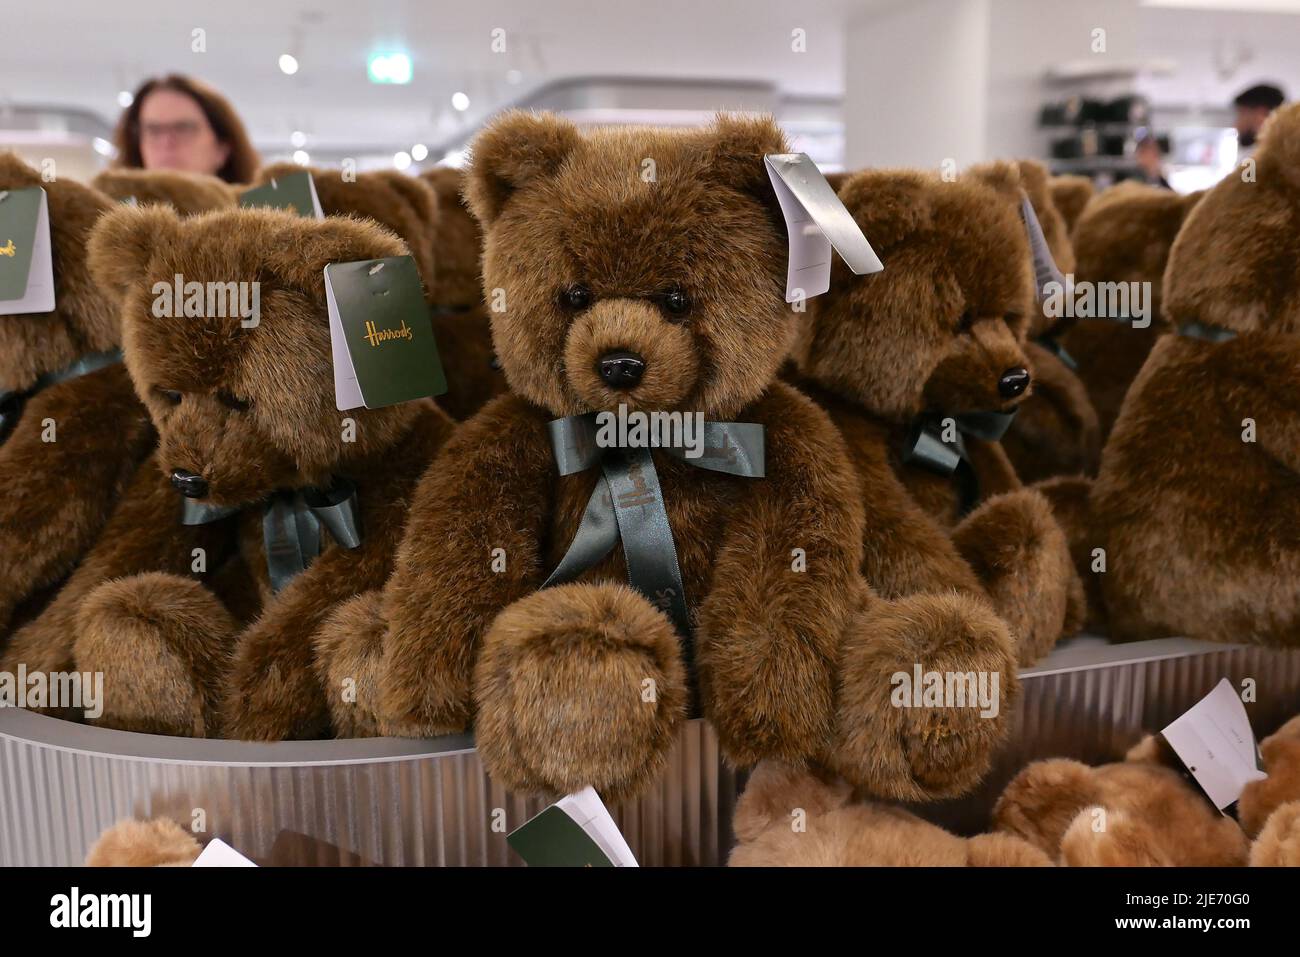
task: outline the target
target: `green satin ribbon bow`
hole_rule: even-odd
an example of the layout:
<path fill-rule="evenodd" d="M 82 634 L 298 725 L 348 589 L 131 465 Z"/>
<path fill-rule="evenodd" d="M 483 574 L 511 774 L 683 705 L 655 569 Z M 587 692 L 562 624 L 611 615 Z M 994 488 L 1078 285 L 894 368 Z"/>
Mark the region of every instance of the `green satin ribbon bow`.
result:
<path fill-rule="evenodd" d="M 970 464 L 964 436 L 991 442 L 997 442 L 1005 435 L 1016 415 L 1016 410 L 1008 413 L 992 412 L 966 413 L 948 416 L 934 413 L 924 414 L 915 420 L 903 451 L 902 459 L 904 463 L 919 465 L 942 476 L 957 476 L 961 484 L 962 496 L 961 514 L 970 510 L 979 498 L 978 480 Z M 952 441 L 944 440 L 946 419 L 953 420 L 954 427 Z"/>
<path fill-rule="evenodd" d="M 6 439 L 16 424 L 27 401 L 43 390 L 59 383 L 69 381 L 121 362 L 123 357 L 120 349 L 106 352 L 85 354 L 62 369 L 47 373 L 39 377 L 32 386 L 25 390 L 0 390 L 0 443 Z"/>
<path fill-rule="evenodd" d="M 1078 365 L 1076 360 L 1053 335 L 1045 335 L 1033 340 L 1037 345 L 1056 356 L 1070 371 L 1078 371 Z"/>
<path fill-rule="evenodd" d="M 1180 335 L 1199 339 L 1213 343 L 1221 343 L 1237 338 L 1238 333 L 1232 330 L 1195 321 L 1180 324 L 1177 328 Z"/>
<path fill-rule="evenodd" d="M 264 548 L 272 591 L 278 593 L 297 575 L 304 571 L 321 552 L 321 526 L 325 527 L 335 541 L 344 548 L 356 549 L 362 542 L 355 486 L 348 479 L 336 478 L 328 490 L 314 487 L 276 491 L 265 501 L 262 520 Z M 243 507 L 209 505 L 183 499 L 182 525 L 199 525 L 214 522 L 242 511 Z"/>
<path fill-rule="evenodd" d="M 553 420 L 548 426 L 559 473 L 566 476 L 599 465 L 603 472 L 589 500 L 577 532 L 564 557 L 541 587 L 570 582 L 606 557 L 621 540 L 630 584 L 670 617 L 687 646 L 687 663 L 693 662 L 690 645 L 692 629 L 675 546 L 650 448 L 601 448 L 596 445 L 596 415 L 592 413 Z M 765 474 L 764 426 L 752 423 L 704 422 L 704 453 L 698 458 L 687 458 L 684 449 L 664 447 L 662 451 L 694 466 L 741 477 L 762 478 Z"/>

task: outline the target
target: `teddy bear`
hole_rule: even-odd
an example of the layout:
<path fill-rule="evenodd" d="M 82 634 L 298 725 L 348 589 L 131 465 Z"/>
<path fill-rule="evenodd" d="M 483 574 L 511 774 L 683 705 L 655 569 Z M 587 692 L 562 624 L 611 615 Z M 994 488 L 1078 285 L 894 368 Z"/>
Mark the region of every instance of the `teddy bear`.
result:
<path fill-rule="evenodd" d="M 1163 737 L 1147 735 L 1118 762 L 1092 767 L 1069 758 L 1032 762 L 1009 783 L 993 809 L 993 831 L 1022 838 L 1063 866 L 1226 866 L 1300 864 L 1300 719 L 1293 719 L 1259 745 L 1268 778 L 1248 783 L 1236 803 L 1236 819 L 1219 811 L 1197 785 Z"/>
<path fill-rule="evenodd" d="M 170 818 L 160 817 L 148 820 L 127 819 L 116 823 L 103 832 L 87 852 L 85 867 L 190 867 L 198 859 L 202 849 L 195 837 Z"/>
<path fill-rule="evenodd" d="M 40 187 L 47 197 L 56 308 L 50 313 L 0 316 L 0 489 L 0 652 L 10 631 L 35 613 L 95 540 L 131 476 L 153 447 L 154 435 L 145 411 L 136 398 L 120 355 L 120 326 L 111 291 L 98 286 L 88 272 L 85 249 L 92 225 L 115 204 L 102 193 L 62 176 L 47 178 L 11 153 L 0 153 L 0 193 Z"/>
<path fill-rule="evenodd" d="M 437 195 L 438 216 L 434 236 L 434 258 L 437 265 L 430 291 L 435 334 L 446 365 L 455 372 L 448 393 L 439 399 L 441 407 L 457 420 L 466 419 L 493 397 L 505 391 L 506 383 L 495 354 L 479 265 L 482 236 L 479 226 L 462 199 L 463 175 L 459 169 L 436 167 L 420 174 Z"/>
<path fill-rule="evenodd" d="M 1067 235 L 1072 235 L 1081 215 L 1095 194 L 1095 185 L 1090 177 L 1073 174 L 1051 176 L 1048 184 L 1052 201 L 1063 221 Z"/>
<path fill-rule="evenodd" d="M 763 761 L 753 770 L 734 811 L 733 830 L 737 842 L 728 859 L 728 867 L 896 866 L 1051 866 L 1052 862 L 1044 851 L 1015 835 L 994 832 L 963 839 L 900 808 L 880 803 L 852 801 L 852 788 L 844 781 L 775 761 Z"/>
<path fill-rule="evenodd" d="M 1044 656 L 1063 635 L 1077 630 L 1083 598 L 1064 535 L 1045 496 L 1023 485 L 998 441 L 1029 387 L 1031 375 L 1022 342 L 1036 301 L 1031 254 L 1020 209 L 1022 175 L 1015 164 L 1001 163 L 951 182 L 921 171 L 866 170 L 845 179 L 838 195 L 886 263 L 883 273 L 854 277 L 837 264 L 828 293 L 811 301 L 793 352 L 800 386 L 830 413 L 852 453 L 862 497 L 870 504 L 889 489 L 882 476 L 900 477 L 911 506 L 911 531 L 901 536 L 892 522 L 867 521 L 864 572 L 867 581 L 887 598 L 956 588 L 986 594 L 1015 637 L 1019 662 L 1025 666 Z"/>
<path fill-rule="evenodd" d="M 389 572 L 411 489 L 451 430 L 452 422 L 428 399 L 342 413 L 336 410 L 323 268 L 328 264 L 406 255 L 402 241 L 374 224 L 347 218 L 314 220 L 275 210 L 227 210 L 183 219 L 167 207 L 123 208 L 103 217 L 91 235 L 89 258 L 97 284 L 121 297 L 126 362 L 133 384 L 159 433 L 157 453 L 120 503 L 104 535 L 43 614 L 16 635 L 9 660 L 55 662 L 106 675 L 102 725 L 153 733 L 271 740 L 328 733 L 328 712 L 312 664 L 312 633 L 334 604 L 383 583 Z M 199 284 L 256 280 L 266 287 L 259 315 L 159 316 L 153 288 L 178 274 Z"/>
<path fill-rule="evenodd" d="M 1082 319 L 1072 325 L 1060 340 L 1070 356 L 1096 410 L 1103 441 L 1108 437 L 1126 393 L 1158 337 L 1168 329 L 1161 316 L 1163 274 L 1171 247 L 1188 213 L 1202 197 L 1203 191 L 1185 195 L 1132 181 L 1125 181 L 1098 194 L 1077 222 L 1072 236 L 1077 263 L 1075 269 L 1076 281 L 1096 284 L 1113 282 L 1142 283 L 1149 291 L 1148 316 L 1136 325 L 1122 317 Z"/>
<path fill-rule="evenodd" d="M 484 231 L 484 288 L 503 290 L 504 309 L 488 314 L 509 390 L 460 425 L 417 488 L 392 577 L 384 587 L 338 607 L 317 637 L 323 685 L 353 684 L 355 701 L 330 697 L 338 733 L 421 736 L 473 730 L 479 754 L 494 781 L 512 790 L 562 795 L 590 785 L 611 802 L 642 792 L 662 767 L 682 718 L 698 714 L 713 723 L 726 759 L 741 767 L 772 756 L 797 764 L 820 760 L 871 793 L 918 799 L 962 792 L 978 780 L 1002 734 L 1017 687 L 1010 635 L 986 604 L 958 592 L 881 601 L 861 578 L 864 512 L 843 442 L 824 411 L 776 377 L 802 318 L 785 299 L 787 236 L 763 159 L 788 147 L 772 119 L 722 116 L 703 130 L 580 129 L 556 115 L 508 112 L 475 139 L 465 194 Z M 987 678 L 991 708 L 896 706 L 890 693 L 918 667 Z M 613 434 L 612 418 L 695 422 L 694 456 L 681 436 L 656 432 L 658 447 Z"/>
<path fill-rule="evenodd" d="M 1089 496 L 1089 533 L 1106 560 L 1098 576 L 1113 639 L 1134 640 L 1178 635 L 1217 641 L 1296 646 L 1300 638 L 1300 436 L 1300 322 L 1295 264 L 1300 252 L 1300 104 L 1275 112 L 1252 163 L 1222 180 L 1193 207 L 1174 242 L 1164 276 L 1162 315 L 1177 332 L 1159 337 L 1128 392 L 1105 449 L 1100 471 Z"/>
<path fill-rule="evenodd" d="M 1075 270 L 1075 257 L 1065 220 L 1056 208 L 1046 169 L 1034 160 L 1017 161 L 1023 195 L 1030 201 L 1030 209 L 1021 209 L 1031 250 L 1038 301 L 1030 316 L 1024 351 L 1033 382 L 1001 442 L 1021 481 L 1032 483 L 1058 475 L 1095 474 L 1100 454 L 1101 436 L 1098 416 L 1084 384 L 1075 371 L 1075 361 L 1059 341 L 1071 320 L 1054 314 L 1048 307 L 1051 296 L 1049 283 L 1058 283 L 1064 293 L 1068 275 Z M 1001 177 L 999 165 L 973 167 L 967 175 Z M 1000 191 L 1020 207 L 1024 201 L 1004 190 Z"/>
<path fill-rule="evenodd" d="M 134 202 L 138 205 L 161 204 L 169 205 L 182 215 L 191 215 L 216 209 L 232 207 L 238 203 L 238 190 L 215 176 L 168 170 L 147 170 L 123 168 L 112 168 L 100 172 L 91 181 L 92 186 L 111 198 L 120 202 Z"/>

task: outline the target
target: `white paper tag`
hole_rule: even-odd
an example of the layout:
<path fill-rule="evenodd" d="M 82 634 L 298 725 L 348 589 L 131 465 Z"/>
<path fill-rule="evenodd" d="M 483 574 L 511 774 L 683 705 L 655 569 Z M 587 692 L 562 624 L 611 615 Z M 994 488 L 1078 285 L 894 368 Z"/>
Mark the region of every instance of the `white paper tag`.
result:
<path fill-rule="evenodd" d="M 35 233 L 32 248 L 32 254 L 25 293 L 21 299 L 0 301 L 0 315 L 33 314 L 51 313 L 55 308 L 55 292 L 52 265 L 52 252 L 47 194 L 41 189 Z"/>
<path fill-rule="evenodd" d="M 1233 685 L 1225 678 L 1204 698 L 1162 731 L 1164 737 L 1218 809 L 1223 810 L 1239 798 L 1246 784 L 1267 778 L 1267 774 L 1259 769 L 1260 756 L 1245 708 Z"/>
<path fill-rule="evenodd" d="M 791 302 L 812 298 L 829 290 L 832 247 L 854 273 L 860 275 L 882 271 L 884 267 L 855 221 L 811 159 L 804 153 L 789 154 L 770 154 L 765 157 L 765 164 L 786 221 L 789 241 L 786 301 Z"/>
<path fill-rule="evenodd" d="M 594 789 L 590 786 L 563 798 L 556 805 L 578 824 L 616 867 L 635 867 L 639 866 L 631 850 L 602 800 Z"/>
<path fill-rule="evenodd" d="M 364 401 L 347 344 L 337 304 L 331 284 L 328 265 L 324 271 L 324 280 L 328 307 L 337 411 L 347 411 L 364 406 Z"/>
<path fill-rule="evenodd" d="M 255 863 L 236 851 L 227 844 L 219 839 L 212 839 L 191 866 L 196 867 L 258 867 Z"/>

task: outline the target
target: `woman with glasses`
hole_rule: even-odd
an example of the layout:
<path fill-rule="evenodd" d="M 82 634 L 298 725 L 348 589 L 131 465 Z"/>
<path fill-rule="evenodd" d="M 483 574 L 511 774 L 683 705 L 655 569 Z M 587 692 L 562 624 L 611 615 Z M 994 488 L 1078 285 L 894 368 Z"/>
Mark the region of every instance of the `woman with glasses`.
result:
<path fill-rule="evenodd" d="M 229 183 L 247 183 L 253 180 L 259 161 L 242 122 L 229 102 L 215 90 L 198 80 L 182 75 L 173 74 L 147 80 L 138 89 L 131 104 L 123 113 L 113 137 L 118 154 L 114 165 L 127 168 L 166 169 L 214 175 Z"/>

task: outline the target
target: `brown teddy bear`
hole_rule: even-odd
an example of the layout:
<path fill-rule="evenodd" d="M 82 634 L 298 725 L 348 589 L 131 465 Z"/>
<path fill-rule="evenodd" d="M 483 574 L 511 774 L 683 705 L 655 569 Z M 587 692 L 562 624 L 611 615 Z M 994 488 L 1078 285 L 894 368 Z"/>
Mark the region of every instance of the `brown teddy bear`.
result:
<path fill-rule="evenodd" d="M 1247 785 L 1237 803 L 1237 820 L 1220 812 L 1200 790 L 1166 742 L 1158 736 L 1148 736 L 1132 748 L 1120 762 L 1093 767 L 1066 758 L 1033 762 L 1012 779 L 992 812 L 995 831 L 1023 838 L 1061 864 L 1071 866 L 1189 866 L 1300 865 L 1300 721 L 1297 717 L 1260 743 L 1268 778 Z"/>
<path fill-rule="evenodd" d="M 312 665 L 312 633 L 334 604 L 386 580 L 412 487 L 452 427 L 449 419 L 427 400 L 341 414 L 335 407 L 323 269 L 326 264 L 404 255 L 403 243 L 374 224 L 339 218 L 318 221 L 270 210 L 232 210 L 183 219 L 163 207 L 119 210 L 103 218 L 91 237 L 90 257 L 97 283 L 121 297 L 127 367 L 160 435 L 156 459 L 123 499 L 108 530 L 44 614 L 16 636 L 10 659 L 73 662 L 78 670 L 105 673 L 104 725 L 157 733 L 271 739 L 320 735 L 328 730 L 328 714 Z M 192 282 L 232 282 L 254 277 L 267 288 L 259 321 L 249 328 L 242 317 L 157 318 L 150 304 L 154 284 L 177 274 Z M 203 567 L 195 568 L 195 548 L 202 548 Z"/>
<path fill-rule="evenodd" d="M 191 215 L 237 205 L 239 189 L 214 176 L 166 170 L 149 170 L 114 168 L 99 172 L 91 181 L 92 186 L 111 198 L 120 202 L 134 201 L 139 205 L 161 204 L 170 206 L 183 215 Z"/>
<path fill-rule="evenodd" d="M 97 286 L 86 266 L 86 246 L 91 227 L 114 203 L 100 192 L 65 178 L 48 180 L 13 154 L 0 154 L 0 192 L 42 187 L 47 195 L 56 307 L 52 313 L 0 316 L 0 486 L 4 491 L 0 499 L 0 652 L 10 629 L 38 611 L 47 592 L 65 577 L 95 540 L 132 473 L 153 448 L 154 434 L 144 410 L 138 403 L 120 355 L 120 326 L 111 291 Z"/>
<path fill-rule="evenodd" d="M 812 301 L 794 351 L 802 386 L 826 408 L 847 439 L 867 506 L 889 491 L 888 474 L 900 477 L 914 505 L 929 518 L 901 536 L 893 522 L 867 522 L 864 571 L 867 580 L 887 597 L 955 588 L 985 592 L 1016 638 L 1020 663 L 1031 664 L 1078 627 L 1083 599 L 1064 536 L 1045 497 L 1022 484 L 997 440 L 1031 384 L 1023 339 L 1036 302 L 1031 254 L 1019 207 L 1022 186 L 1018 167 L 1004 163 L 950 183 L 929 172 L 867 170 L 847 178 L 838 194 L 886 263 L 882 273 L 856 277 L 837 266 L 829 293 Z"/>
<path fill-rule="evenodd" d="M 697 712 L 713 722 L 728 760 L 743 766 L 772 755 L 797 764 L 824 757 L 858 786 L 893 797 L 956 794 L 977 781 L 1002 733 L 1016 679 L 1008 630 L 981 602 L 960 594 L 918 596 L 892 604 L 875 599 L 861 577 L 864 512 L 842 441 L 824 411 L 775 377 L 802 318 L 785 301 L 787 239 L 763 159 L 788 147 L 772 120 L 723 118 L 699 131 L 602 130 L 583 135 L 569 120 L 512 112 L 495 121 L 476 141 L 466 194 L 485 232 L 484 287 L 504 290 L 506 308 L 489 316 L 510 389 L 461 426 L 419 485 L 392 579 L 385 588 L 338 608 L 318 640 L 325 685 L 355 682 L 356 703 L 332 700 L 336 726 L 345 733 L 425 736 L 474 728 L 479 752 L 493 778 L 510 789 L 564 794 L 591 784 L 612 801 L 643 790 L 663 763 L 682 717 Z M 589 433 L 598 412 L 628 413 L 695 413 L 710 423 L 697 459 Z M 920 663 L 927 669 L 989 676 L 993 708 L 895 707 L 891 679 Z"/>
<path fill-rule="evenodd" d="M 447 394 L 439 398 L 440 406 L 457 420 L 468 418 L 490 399 L 506 390 L 506 383 L 495 354 L 479 265 L 482 241 L 480 228 L 462 198 L 463 176 L 460 170 L 440 167 L 423 172 L 422 177 L 433 189 L 437 197 L 438 213 L 433 245 L 436 267 L 431 292 L 432 313 L 436 338 L 446 366 L 454 371 Z"/>
<path fill-rule="evenodd" d="M 1300 643 L 1300 376 L 1300 312 L 1295 267 L 1300 251 L 1300 104 L 1275 112 L 1265 132 L 1254 164 L 1222 180 L 1195 205 L 1174 243 L 1164 278 L 1162 314 L 1178 332 L 1160 337 L 1130 389 L 1110 437 L 1090 499 L 1092 540 L 1105 551 L 1106 569 L 1099 577 L 1113 636 L 1127 640 L 1182 635 L 1212 640 L 1294 646 Z"/>
<path fill-rule="evenodd" d="M 732 825 L 737 841 L 727 864 L 732 867 L 921 866 L 1051 866 L 1051 859 L 1042 851 L 1015 835 L 995 833 L 962 839 L 900 808 L 882 804 L 852 802 L 852 789 L 848 784 L 774 761 L 764 761 L 755 768 L 737 805 Z"/>
<path fill-rule="evenodd" d="M 1067 234 L 1072 235 L 1083 212 L 1095 194 L 1095 185 L 1089 176 L 1068 174 L 1052 176 L 1048 182 L 1052 201 L 1063 221 Z"/>
<path fill-rule="evenodd" d="M 195 837 L 170 818 L 160 817 L 145 821 L 132 819 L 120 821 L 104 831 L 88 851 L 85 862 L 86 867 L 191 867 L 203 851 Z"/>
<path fill-rule="evenodd" d="M 1150 291 L 1150 325 L 1143 327 L 1112 318 L 1087 318 L 1074 323 L 1060 339 L 1071 358 L 1096 410 L 1103 441 L 1109 436 L 1123 399 L 1159 335 L 1168 330 L 1161 318 L 1162 280 L 1171 247 L 1188 213 L 1204 193 L 1181 194 L 1128 180 L 1099 194 L 1081 216 L 1072 235 L 1077 262 L 1076 281 L 1096 284 L 1112 282 L 1144 283 Z"/>
<path fill-rule="evenodd" d="M 1034 161 L 1024 160 L 1017 162 L 1022 189 L 1032 204 L 1032 222 L 1025 216 L 1040 299 L 1031 314 L 1024 348 L 1033 384 L 1001 442 L 1021 481 L 1031 483 L 1059 475 L 1094 474 L 1100 458 L 1101 436 L 1098 415 L 1075 368 L 1075 361 L 1059 340 L 1071 320 L 1050 315 L 1045 304 L 1047 282 L 1058 282 L 1064 290 L 1066 275 L 1075 271 L 1075 257 L 1064 218 L 1055 206 L 1046 168 Z M 1000 175 L 996 165 L 971 169 L 972 175 Z"/>

